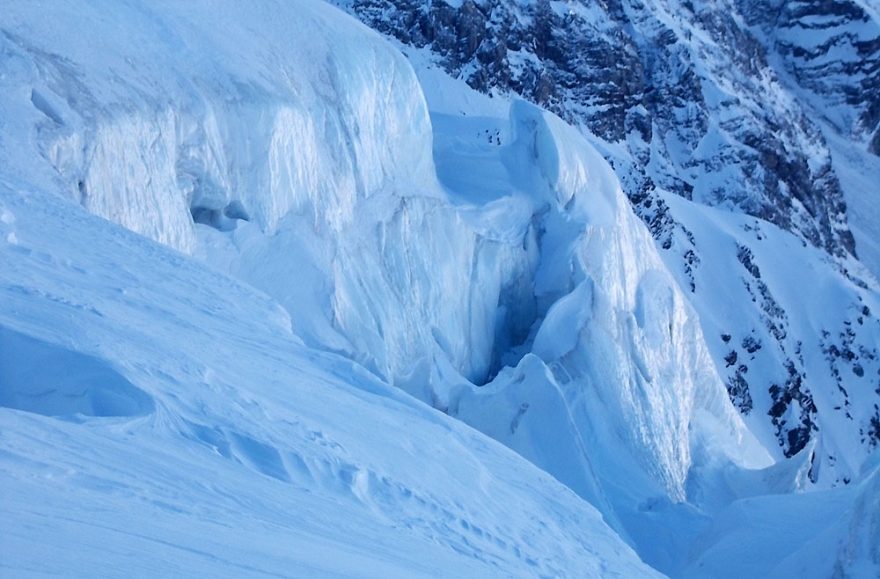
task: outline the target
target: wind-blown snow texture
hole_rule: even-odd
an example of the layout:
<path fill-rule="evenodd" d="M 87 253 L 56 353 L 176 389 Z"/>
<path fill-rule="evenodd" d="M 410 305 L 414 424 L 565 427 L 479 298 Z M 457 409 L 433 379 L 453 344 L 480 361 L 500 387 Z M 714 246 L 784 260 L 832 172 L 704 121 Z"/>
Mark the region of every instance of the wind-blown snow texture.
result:
<path fill-rule="evenodd" d="M 308 350 L 291 334 L 287 315 L 266 296 L 177 253 L 89 215 L 56 196 L 25 185 L 14 188 L 4 179 L 1 209 L 17 242 L 2 245 L 2 410 L 2 532 L 0 567 L 3 575 L 252 576 L 436 576 L 438 568 L 450 576 L 604 574 L 631 576 L 651 573 L 587 505 L 559 483 L 494 442 L 396 391 L 339 357 Z"/>
<path fill-rule="evenodd" d="M 742 529 L 728 520 L 740 505 L 776 501 L 763 495 L 802 490 L 814 472 L 815 442 L 793 462 L 769 466 L 775 441 L 757 426 L 758 439 L 748 430 L 718 375 L 700 323 L 628 201 L 613 170 L 581 134 L 550 113 L 520 101 L 498 105 L 441 75 L 423 69 L 421 82 L 400 52 L 334 8 L 316 1 L 231 3 L 99 2 L 11 2 L 0 20 L 0 248 L 5 266 L 0 274 L 0 355 L 4 537 L 0 562 L 10 572 L 189 574 L 548 576 L 650 576 L 659 571 L 679 575 L 714 566 L 735 577 L 747 563 L 760 573 L 795 563 L 809 538 L 843 570 L 871 571 L 878 563 L 876 549 L 854 527 L 875 535 L 876 473 L 843 444 L 852 429 L 843 428 L 822 450 L 844 456 L 858 490 L 786 496 L 784 512 L 798 514 L 828 504 L 853 506 L 846 519 L 781 517 L 767 528 L 802 533 L 769 555 L 735 565 L 721 546 Z M 753 279 L 743 291 L 775 291 L 761 256 L 739 259 Z M 694 237 L 719 235 L 710 215 L 682 208 Z M 874 293 L 831 277 L 822 291 L 874 300 Z M 805 250 L 783 232 L 770 231 L 794 253 Z M 460 421 L 514 449 L 515 454 Z"/>

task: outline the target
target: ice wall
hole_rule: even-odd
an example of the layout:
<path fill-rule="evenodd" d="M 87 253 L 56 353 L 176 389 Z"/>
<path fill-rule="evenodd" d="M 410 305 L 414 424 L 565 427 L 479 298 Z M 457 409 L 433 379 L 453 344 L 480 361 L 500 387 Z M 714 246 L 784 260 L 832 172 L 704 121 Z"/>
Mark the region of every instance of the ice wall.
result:
<path fill-rule="evenodd" d="M 254 221 L 268 235 L 275 231 L 279 220 L 290 213 L 307 214 L 315 226 L 340 230 L 355 221 L 355 203 L 381 191 L 407 190 L 411 195 L 434 191 L 429 124 L 422 94 L 406 60 L 367 29 L 343 16 L 323 3 L 304 1 L 291 11 L 282 3 L 264 2 L 253 6 L 168 2 L 123 5 L 99 1 L 82 4 L 48 2 L 44 7 L 48 18 L 38 23 L 28 18 L 38 8 L 29 3 L 11 3 L 3 18 L 3 83 L 15 97 L 16 113 L 30 116 L 9 138 L 22 136 L 42 154 L 67 190 L 92 212 L 185 252 L 195 251 L 194 220 L 222 229 L 232 229 L 238 220 Z"/>
<path fill-rule="evenodd" d="M 370 30 L 322 2 L 260 3 L 250 6 L 225 6 L 221 15 L 211 3 L 163 2 L 120 6 L 98 1 L 81 6 L 51 4 L 52 19 L 33 22 L 34 5 L 13 3 L 3 22 L 4 87 L 12 97 L 3 100 L 15 125 L 8 142 L 29 143 L 31 149 L 7 145 L 3 153 L 9 166 L 31 166 L 33 157 L 43 158 L 42 175 L 92 212 L 179 250 L 202 256 L 270 293 L 290 310 L 298 332 L 312 345 L 345 353 L 383 377 L 430 399 L 418 383 L 435 349 L 471 380 L 483 381 L 491 366 L 494 316 L 502 281 L 514 268 L 505 248 L 479 239 L 444 200 L 433 166 L 430 121 L 418 82 L 405 58 Z M 86 39 L 77 32 L 87 27 L 96 31 Z"/>
<path fill-rule="evenodd" d="M 517 182 L 524 183 L 536 202 L 539 257 L 533 275 L 536 300 L 549 305 L 536 321 L 534 339 L 526 368 L 498 376 L 491 388 L 470 391 L 461 398 L 459 415 L 512 445 L 534 459 L 574 487 L 590 489 L 573 470 L 574 459 L 559 465 L 549 443 L 534 451 L 535 438 L 547 438 L 547 430 L 557 430 L 556 440 L 579 437 L 579 449 L 570 453 L 584 463 L 602 465 L 594 470 L 608 487 L 621 477 L 629 479 L 633 495 L 667 495 L 677 501 L 684 501 L 693 445 L 713 444 L 749 446 L 729 454 L 766 464 L 767 454 L 755 443 L 730 404 L 705 347 L 698 321 L 661 261 L 646 229 L 632 212 L 610 167 L 578 133 L 554 116 L 525 103 L 516 103 L 511 110 L 511 144 L 501 153 Z M 565 420 L 547 418 L 545 408 L 563 401 Z M 522 392 L 523 372 L 537 376 L 526 383 L 534 385 L 527 396 Z M 637 472 L 648 475 L 637 482 L 632 476 Z M 706 416 L 711 425 L 707 430 L 701 422 Z"/>

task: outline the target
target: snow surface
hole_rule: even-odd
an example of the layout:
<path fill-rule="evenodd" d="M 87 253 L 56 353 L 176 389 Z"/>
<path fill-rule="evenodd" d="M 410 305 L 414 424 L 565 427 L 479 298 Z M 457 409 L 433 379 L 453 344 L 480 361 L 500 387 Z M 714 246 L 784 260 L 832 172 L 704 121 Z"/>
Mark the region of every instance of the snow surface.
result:
<path fill-rule="evenodd" d="M 428 101 L 408 61 L 392 46 L 335 9 L 318 2 L 225 4 L 221 14 L 213 2 L 9 2 L 0 21 L 0 362 L 0 464 L 3 486 L 0 564 L 10 573 L 338 576 L 652 576 L 659 570 L 680 575 L 689 563 L 740 573 L 717 546 L 745 531 L 725 514 L 757 496 L 796 490 L 804 469 L 776 465 L 730 403 L 695 315 L 624 196 L 614 172 L 580 134 L 549 113 L 522 102 L 497 104 L 436 73 L 420 71 Z M 818 503 L 853 505 L 846 520 L 811 519 L 804 534 L 838 545 L 842 569 L 870 570 L 879 560 L 851 525 L 875 534 L 876 475 L 864 471 L 857 492 L 789 496 L 779 513 L 805 512 Z M 798 563 L 805 542 L 793 540 L 771 555 L 747 562 L 756 570 Z M 780 517 L 768 529 L 784 533 L 794 517 Z"/>
<path fill-rule="evenodd" d="M 556 481 L 504 447 L 386 385 L 344 359 L 305 348 L 290 332 L 287 316 L 273 300 L 182 255 L 90 215 L 56 195 L 4 180 L 0 189 L 4 215 L 11 216 L 18 243 L 3 242 L 0 281 L 3 406 L 0 410 L 2 476 L 0 574 L 235 576 L 435 576 L 439 570 L 447 576 L 604 575 L 628 577 L 653 574 L 603 522 L 598 512 Z"/>
<path fill-rule="evenodd" d="M 780 335 L 788 352 L 782 352 L 799 361 L 808 376 L 822 377 L 827 384 L 837 386 L 809 390 L 810 399 L 823 419 L 817 454 L 829 458 L 837 478 L 820 476 L 818 463 L 812 477 L 822 488 L 855 476 L 872 450 L 863 440 L 876 409 L 871 402 L 875 394 L 877 371 L 875 354 L 859 344 L 875 346 L 880 323 L 873 314 L 880 305 L 871 274 L 859 263 L 851 262 L 848 278 L 819 250 L 806 246 L 789 234 L 765 222 L 690 203 L 670 194 L 667 200 L 676 218 L 688 228 L 705 252 L 694 279 L 698 285 L 715 284 L 724 288 L 724 293 L 696 292 L 692 299 L 702 315 L 701 320 L 705 333 L 716 338 L 710 341 L 717 360 L 736 352 L 727 367 L 745 367 L 744 375 L 773 375 L 775 383 L 784 384 L 788 378 L 781 370 L 787 360 L 764 346 Z M 767 429 L 765 417 L 753 412 L 745 421 L 768 448 L 774 448 L 773 433 Z M 853 359 L 830 360 L 828 351 L 846 336 L 855 344 Z M 731 247 L 750 247 L 751 274 L 741 263 L 730 263 Z M 744 312 L 735 318 L 728 313 L 737 310 L 737 304 L 757 300 L 768 318 Z M 774 402 L 763 388 L 750 388 L 755 408 L 771 408 Z M 796 420 L 796 404 L 783 419 Z M 858 284 L 861 279 L 868 280 L 872 286 Z M 743 348 L 749 339 L 755 346 Z M 779 304 L 785 305 L 780 314 Z"/>

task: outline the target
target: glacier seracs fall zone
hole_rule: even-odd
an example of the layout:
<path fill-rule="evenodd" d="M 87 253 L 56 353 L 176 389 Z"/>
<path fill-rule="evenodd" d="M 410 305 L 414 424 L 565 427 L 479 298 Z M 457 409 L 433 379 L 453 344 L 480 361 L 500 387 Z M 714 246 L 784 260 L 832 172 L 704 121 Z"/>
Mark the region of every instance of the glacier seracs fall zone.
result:
<path fill-rule="evenodd" d="M 399 43 L 422 76 L 433 66 L 494 97 L 516 95 L 554 111 L 582 131 L 613 166 L 636 212 L 649 228 L 662 257 L 699 314 L 709 349 L 733 402 L 756 435 L 777 458 L 812 452 L 811 484 L 825 489 L 852 481 L 860 465 L 880 443 L 880 396 L 877 343 L 880 328 L 870 303 L 876 291 L 876 208 L 873 199 L 880 168 L 875 142 L 879 135 L 880 24 L 876 4 L 860 0 L 781 2 L 697 2 L 625 0 L 612 2 L 475 0 L 461 2 L 394 0 L 337 0 L 337 4 Z M 789 291 L 798 287 L 827 288 L 806 293 Z M 700 227 L 707 217 L 724 227 Z M 796 238 L 774 235 L 777 227 Z M 783 249 L 771 240 L 788 239 Z M 718 315 L 733 308 L 737 316 Z"/>
<path fill-rule="evenodd" d="M 215 6 L 211 3 L 21 3 L 12 3 L 2 18 L 2 251 L 2 403 L 5 481 L 3 563 L 11 572 L 87 572 L 130 568 L 136 573 L 330 575 L 568 576 L 739 575 L 743 572 L 868 573 L 877 566 L 877 467 L 854 465 L 850 487 L 810 493 L 808 453 L 771 466 L 773 446 L 753 434 L 729 400 L 696 315 L 623 193 L 615 172 L 580 133 L 533 104 L 487 99 L 434 70 L 415 73 L 399 51 L 334 8 L 315 2 Z M 693 235 L 717 237 L 716 213 L 688 208 Z M 774 245 L 810 251 L 765 224 Z M 72 552 L 45 560 L 46 545 Z M 760 551 L 760 557 L 737 557 L 745 547 Z"/>

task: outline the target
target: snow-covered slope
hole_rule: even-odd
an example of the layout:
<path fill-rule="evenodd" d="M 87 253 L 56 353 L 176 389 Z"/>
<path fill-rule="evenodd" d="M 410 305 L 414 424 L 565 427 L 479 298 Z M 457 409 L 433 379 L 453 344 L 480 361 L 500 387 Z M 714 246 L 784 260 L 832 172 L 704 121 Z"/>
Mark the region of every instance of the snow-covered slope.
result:
<path fill-rule="evenodd" d="M 4 522 L 3 563 L 14 573 L 137 569 L 139 574 L 651 576 L 639 556 L 662 571 L 681 573 L 688 553 L 714 565 L 721 559 L 699 539 L 739 499 L 800 488 L 808 458 L 758 471 L 772 460 L 732 406 L 695 315 L 644 226 L 631 210 L 614 171 L 582 135 L 553 115 L 523 102 L 498 104 L 423 70 L 432 110 L 408 61 L 376 34 L 320 2 L 227 4 L 96 0 L 82 3 L 9 2 L 0 22 L 0 224 L 4 267 L 0 275 L 0 416 L 3 420 Z M 45 561 L 45 542 L 65 555 Z M 753 564 L 765 570 L 779 560 L 767 557 Z M 859 501 L 874 504 L 871 483 Z M 794 511 L 813 504 L 793 497 Z"/>
<path fill-rule="evenodd" d="M 733 503 L 720 512 L 695 541 L 693 551 L 682 563 L 683 568 L 677 575 L 684 577 L 738 577 L 749 576 L 772 577 L 875 577 L 880 567 L 880 522 L 878 518 L 878 461 L 880 453 L 875 453 L 848 487 L 812 493 L 746 497 Z"/>
<path fill-rule="evenodd" d="M 180 254 L 95 217 L 56 195 L 4 178 L 0 187 L 3 239 L 0 248 L 0 385 L 0 470 L 2 474 L 0 574 L 87 576 L 434 576 L 613 575 L 625 577 L 653 574 L 603 522 L 598 512 L 554 480 L 502 446 L 384 384 L 346 360 L 307 349 L 291 334 L 286 313 L 269 298 Z"/>
<path fill-rule="evenodd" d="M 723 292 L 696 291 L 691 295 L 720 371 L 729 385 L 730 395 L 752 429 L 770 449 L 778 444 L 787 457 L 803 451 L 813 439 L 817 443 L 811 480 L 824 486 L 849 482 L 880 440 L 878 345 L 880 322 L 875 316 L 880 303 L 873 278 L 858 261 L 850 263 L 852 275 L 870 282 L 869 286 L 847 278 L 825 255 L 766 222 L 715 210 L 669 196 L 668 202 L 677 219 L 688 228 L 696 244 L 703 248 L 702 261 L 692 276 L 697 287 L 722 286 Z M 743 302 L 756 304 L 754 308 L 742 308 Z"/>

